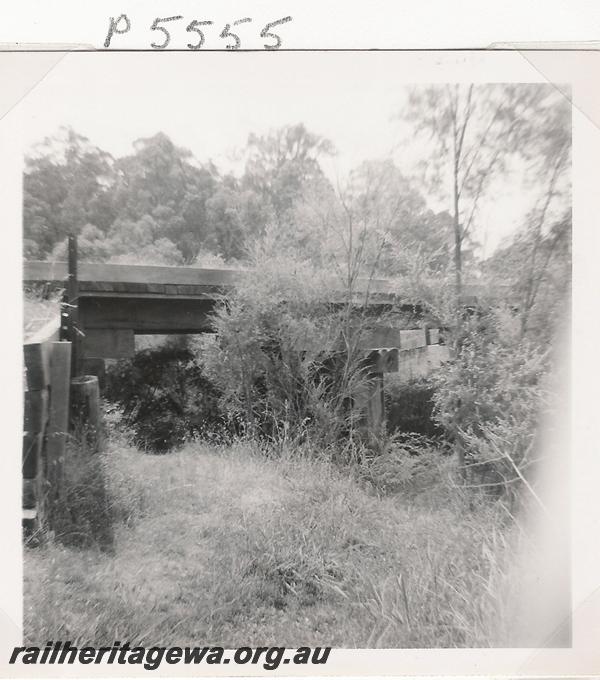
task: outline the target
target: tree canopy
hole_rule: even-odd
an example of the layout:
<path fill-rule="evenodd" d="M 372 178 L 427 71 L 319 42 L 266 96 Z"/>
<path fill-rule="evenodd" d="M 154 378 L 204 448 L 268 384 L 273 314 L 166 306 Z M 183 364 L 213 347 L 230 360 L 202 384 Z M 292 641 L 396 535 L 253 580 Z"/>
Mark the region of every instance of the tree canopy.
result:
<path fill-rule="evenodd" d="M 78 235 L 80 258 L 87 261 L 202 266 L 239 266 L 251 262 L 257 250 L 306 262 L 339 275 L 349 287 L 357 276 L 383 276 L 400 281 L 404 291 L 429 302 L 441 319 L 453 305 L 455 321 L 464 280 L 510 285 L 510 302 L 520 307 L 522 335 L 538 330 L 554 315 L 547 305 L 568 293 L 570 278 L 570 165 L 571 137 L 569 104 L 548 85 L 508 84 L 444 85 L 414 86 L 399 117 L 408 125 L 412 140 L 419 140 L 423 174 L 405 175 L 392 159 L 366 159 L 342 181 L 333 182 L 324 170 L 324 160 L 337 154 L 333 143 L 300 123 L 249 136 L 241 155 L 245 165 L 238 174 L 221 173 L 213 163 L 196 158 L 190 150 L 178 146 L 163 132 L 134 141 L 131 154 L 116 159 L 70 128 L 64 128 L 29 151 L 24 176 L 24 256 L 30 259 L 65 260 L 66 236 Z M 494 208 L 495 192 L 517 167 L 521 170 L 520 187 L 537 197 L 519 227 L 486 262 L 476 242 L 485 232 L 485 216 Z"/>
<path fill-rule="evenodd" d="M 82 260 L 158 264 L 198 264 L 211 259 L 224 264 L 246 262 L 259 242 L 271 242 L 275 251 L 288 252 L 328 267 L 344 256 L 344 231 L 358 229 L 357 237 L 362 243 L 360 267 L 372 266 L 378 239 L 385 240 L 384 254 L 380 258 L 380 273 L 402 274 L 402 259 L 397 256 L 401 241 L 403 248 L 417 244 L 433 256 L 446 251 L 445 217 L 428 209 L 425 197 L 408 181 L 391 161 L 366 162 L 354 171 L 345 187 L 334 187 L 321 168 L 320 158 L 336 153 L 331 142 L 298 124 L 275 130 L 263 136 L 249 135 L 246 151 L 246 165 L 241 177 L 219 173 L 212 163 L 201 163 L 189 150 L 176 146 L 163 132 L 134 142 L 132 155 L 115 159 L 70 129 L 63 129 L 32 151 L 27 160 L 24 182 L 25 217 L 24 221 L 25 257 L 40 259 L 64 259 L 67 234 L 79 236 L 79 250 Z"/>

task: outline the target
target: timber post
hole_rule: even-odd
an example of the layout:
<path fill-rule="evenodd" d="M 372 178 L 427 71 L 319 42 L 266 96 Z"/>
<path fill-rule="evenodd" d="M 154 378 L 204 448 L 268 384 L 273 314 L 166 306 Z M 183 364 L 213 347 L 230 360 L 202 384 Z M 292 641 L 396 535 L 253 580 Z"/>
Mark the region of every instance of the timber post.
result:
<path fill-rule="evenodd" d="M 24 344 L 24 357 L 25 379 L 22 463 L 23 491 L 23 528 L 26 536 L 31 536 L 39 525 L 41 510 L 43 475 L 43 449 L 48 413 L 49 390 L 50 374 L 48 345 L 44 343 Z"/>
<path fill-rule="evenodd" d="M 98 377 L 91 375 L 82 375 L 71 379 L 71 426 L 74 438 L 74 449 L 71 465 L 77 465 L 78 469 L 75 475 L 84 485 L 85 490 L 79 496 L 74 508 L 70 509 L 71 517 L 75 522 L 76 533 L 84 532 L 83 543 L 98 545 L 102 551 L 112 551 L 114 542 L 110 503 L 107 493 L 100 454 L 102 447 L 102 426 L 100 410 L 100 394 Z"/>
<path fill-rule="evenodd" d="M 46 520 L 50 528 L 54 528 L 56 517 L 56 510 L 62 499 L 64 492 L 63 486 L 65 458 L 69 424 L 70 390 L 71 356 L 71 343 L 65 342 L 52 342 L 51 347 L 50 370 L 50 409 L 46 436 L 45 457 L 45 484 L 46 488 L 45 503 Z"/>
<path fill-rule="evenodd" d="M 71 404 L 70 413 L 72 430 L 88 448 L 88 452 L 93 454 L 99 451 L 101 444 L 100 392 L 98 377 L 91 375 L 76 376 L 71 381 Z"/>
<path fill-rule="evenodd" d="M 81 374 L 82 364 L 82 354 L 81 331 L 79 327 L 79 296 L 78 269 L 77 237 L 69 234 L 68 241 L 68 266 L 67 283 L 61 306 L 61 315 L 60 338 L 71 342 L 71 376 L 74 377 Z"/>
<path fill-rule="evenodd" d="M 370 433 L 377 435 L 382 431 L 385 423 L 384 381 L 384 374 L 381 372 L 371 372 L 368 377 L 366 413 L 367 426 Z"/>
<path fill-rule="evenodd" d="M 24 345 L 24 404 L 22 472 L 23 482 L 23 527 L 26 537 L 30 537 L 43 527 L 54 528 L 55 509 L 62 492 L 63 469 L 68 428 L 71 342 L 55 342 L 49 338 L 43 342 L 28 343 Z"/>

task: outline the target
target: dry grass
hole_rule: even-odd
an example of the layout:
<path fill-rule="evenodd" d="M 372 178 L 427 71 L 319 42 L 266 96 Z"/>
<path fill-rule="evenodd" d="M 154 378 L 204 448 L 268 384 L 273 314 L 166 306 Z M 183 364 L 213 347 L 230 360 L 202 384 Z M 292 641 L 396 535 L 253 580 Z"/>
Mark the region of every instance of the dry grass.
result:
<path fill-rule="evenodd" d="M 342 647 L 462 647 L 511 644 L 512 598 L 515 529 L 502 530 L 496 505 L 470 506 L 446 488 L 407 502 L 400 496 L 382 497 L 326 462 L 291 454 L 276 460 L 257 453 L 250 444 L 239 443 L 224 449 L 194 444 L 168 456 L 149 456 L 113 443 L 106 455 L 110 497 L 116 519 L 114 555 L 50 544 L 25 551 L 25 639 L 30 645 L 58 639 L 100 645 L 119 640 L 148 645 L 323 645 Z"/>

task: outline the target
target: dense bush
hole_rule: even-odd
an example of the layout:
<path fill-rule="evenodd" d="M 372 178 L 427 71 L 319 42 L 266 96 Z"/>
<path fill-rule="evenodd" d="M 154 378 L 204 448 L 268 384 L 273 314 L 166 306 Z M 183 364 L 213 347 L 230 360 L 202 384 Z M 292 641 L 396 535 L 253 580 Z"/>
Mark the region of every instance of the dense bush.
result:
<path fill-rule="evenodd" d="M 531 453 L 539 421 L 548 397 L 545 379 L 548 369 L 548 353 L 518 336 L 518 319 L 503 310 L 488 313 L 483 321 L 479 319 L 466 328 L 457 356 L 433 377 L 434 417 L 453 441 L 464 467 L 466 479 L 472 484 L 507 491 L 515 485 L 526 484 L 531 472 L 532 458 Z"/>
<path fill-rule="evenodd" d="M 307 264 L 281 256 L 275 259 L 265 257 L 256 263 L 255 269 L 217 312 L 214 319 L 217 341 L 207 355 L 206 363 L 208 375 L 221 392 L 220 404 L 227 415 L 245 421 L 251 434 L 279 441 L 311 439 L 325 445 L 352 440 L 358 429 L 361 416 L 352 406 L 353 398 L 364 386 L 367 379 L 357 341 L 360 323 L 343 304 L 333 309 L 328 300 L 329 288 L 322 275 Z"/>
<path fill-rule="evenodd" d="M 438 487 L 441 467 L 444 461 L 442 454 L 444 450 L 444 442 L 415 433 L 397 433 L 385 438 L 376 452 L 366 458 L 361 465 L 361 475 L 379 491 L 386 493 L 395 493 L 402 492 L 404 496 L 421 491 L 427 486 Z"/>
<path fill-rule="evenodd" d="M 138 351 L 133 359 L 121 361 L 108 370 L 105 394 L 107 400 L 118 405 L 122 411 L 124 423 L 133 430 L 135 443 L 142 449 L 156 453 L 163 453 L 183 443 L 187 438 L 200 435 L 207 431 L 214 432 L 221 431 L 226 425 L 218 405 L 219 392 L 205 374 L 199 357 L 185 341 L 178 340 L 165 343 L 162 347 Z"/>

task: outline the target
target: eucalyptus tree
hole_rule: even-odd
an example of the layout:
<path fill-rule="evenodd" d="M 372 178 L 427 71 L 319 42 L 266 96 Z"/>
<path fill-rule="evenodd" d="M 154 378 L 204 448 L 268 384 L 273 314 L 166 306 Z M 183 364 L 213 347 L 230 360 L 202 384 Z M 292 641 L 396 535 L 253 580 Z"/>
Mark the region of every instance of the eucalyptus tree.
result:
<path fill-rule="evenodd" d="M 261 136 L 254 134 L 249 136 L 246 152 L 247 160 L 243 182 L 244 186 L 256 192 L 270 203 L 273 209 L 276 223 L 280 226 L 288 219 L 290 213 L 309 185 L 324 181 L 324 174 L 320 164 L 320 158 L 335 155 L 335 149 L 331 141 L 308 130 L 303 123 L 281 127 Z"/>
<path fill-rule="evenodd" d="M 515 162 L 533 163 L 533 159 L 550 159 L 556 144 L 561 145 L 555 118 L 561 118 L 564 105 L 552 86 L 543 84 L 446 84 L 413 87 L 406 108 L 401 115 L 404 120 L 410 122 L 423 141 L 426 152 L 424 177 L 429 187 L 446 206 L 452 217 L 453 239 L 454 288 L 457 314 L 460 319 L 460 300 L 463 288 L 463 255 L 466 243 L 472 238 L 480 220 L 482 204 L 493 199 L 494 180 L 510 171 Z M 543 165 L 538 164 L 535 181 L 542 181 Z"/>
<path fill-rule="evenodd" d="M 26 156 L 23 183 L 23 202 L 24 256 L 41 260 L 50 255 L 56 244 L 72 233 L 78 234 L 87 224 L 103 234 L 107 232 L 114 218 L 116 209 L 113 200 L 113 189 L 115 180 L 114 160 L 110 155 L 94 145 L 86 138 L 68 127 L 61 127 L 56 134 L 35 145 Z"/>

